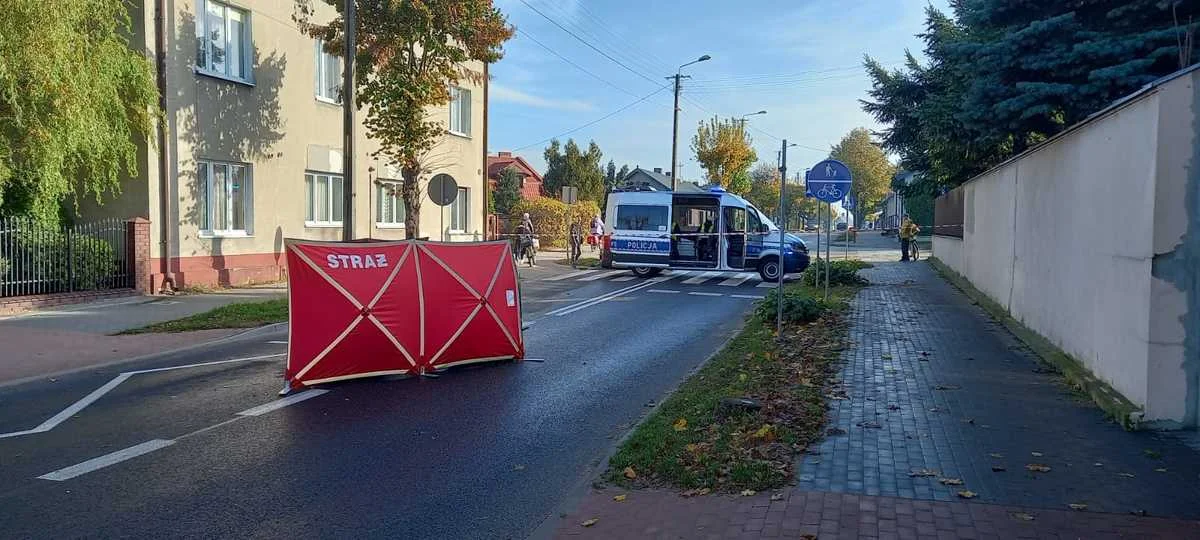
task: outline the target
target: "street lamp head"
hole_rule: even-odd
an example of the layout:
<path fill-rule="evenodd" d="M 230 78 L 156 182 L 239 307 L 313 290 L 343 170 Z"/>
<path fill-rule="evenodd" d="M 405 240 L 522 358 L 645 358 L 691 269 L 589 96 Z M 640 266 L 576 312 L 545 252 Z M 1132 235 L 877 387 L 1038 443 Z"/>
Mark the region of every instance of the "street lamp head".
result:
<path fill-rule="evenodd" d="M 710 55 L 705 54 L 698 59 L 697 62 L 701 62 L 706 61 L 711 59 Z"/>
<path fill-rule="evenodd" d="M 761 110 L 753 114 L 758 115 L 767 114 L 767 111 L 765 110 Z"/>

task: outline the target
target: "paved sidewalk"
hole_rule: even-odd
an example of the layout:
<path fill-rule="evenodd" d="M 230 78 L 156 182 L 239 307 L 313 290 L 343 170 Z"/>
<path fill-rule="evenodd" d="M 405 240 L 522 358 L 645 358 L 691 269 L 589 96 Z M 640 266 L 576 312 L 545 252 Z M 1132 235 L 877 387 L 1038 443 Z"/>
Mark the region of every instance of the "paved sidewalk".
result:
<path fill-rule="evenodd" d="M 576 511 L 562 520 L 559 536 L 643 538 L 764 537 L 816 534 L 822 539 L 864 537 L 1085 537 L 1200 538 L 1200 453 L 1183 442 L 1187 434 L 1122 431 L 1089 401 L 1070 392 L 1057 375 L 1047 372 L 1024 346 L 924 263 L 885 263 L 863 272 L 873 282 L 852 302 L 851 342 L 840 379 L 846 398 L 831 400 L 829 435 L 801 458 L 796 485 L 780 493 L 782 501 L 770 501 L 767 495 L 739 498 L 712 496 L 685 500 L 671 493 L 635 492 L 620 507 L 609 492 L 591 492 Z M 964 489 L 977 494 L 969 502 L 956 494 Z M 601 520 L 586 529 L 578 524 L 593 517 Z"/>
<path fill-rule="evenodd" d="M 0 385 L 22 379 L 107 363 L 191 345 L 231 335 L 242 330 L 211 330 L 172 334 L 112 335 L 118 332 L 188 316 L 233 303 L 259 301 L 284 295 L 286 286 L 272 286 L 236 289 L 214 293 L 159 297 L 137 297 L 36 311 L 0 319 Z"/>

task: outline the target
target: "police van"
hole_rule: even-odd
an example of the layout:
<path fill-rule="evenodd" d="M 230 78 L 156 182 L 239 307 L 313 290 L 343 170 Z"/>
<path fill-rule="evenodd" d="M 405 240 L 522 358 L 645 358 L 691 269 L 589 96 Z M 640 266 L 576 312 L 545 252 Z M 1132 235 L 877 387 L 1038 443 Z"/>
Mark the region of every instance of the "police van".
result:
<path fill-rule="evenodd" d="M 666 269 L 694 269 L 735 272 L 757 271 L 764 281 L 777 281 L 781 270 L 786 273 L 802 272 L 810 263 L 806 244 L 797 236 L 785 233 L 782 257 L 779 251 L 780 230 L 769 218 L 743 198 L 717 187 L 705 192 L 688 193 L 649 191 L 618 191 L 609 194 L 601 256 L 603 267 L 628 268 L 641 277 L 651 277 Z"/>

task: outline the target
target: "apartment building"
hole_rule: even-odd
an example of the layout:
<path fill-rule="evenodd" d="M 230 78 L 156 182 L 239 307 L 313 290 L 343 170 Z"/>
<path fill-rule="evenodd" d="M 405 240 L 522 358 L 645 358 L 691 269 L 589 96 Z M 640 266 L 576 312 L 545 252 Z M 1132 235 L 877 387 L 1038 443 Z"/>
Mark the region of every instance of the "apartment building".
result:
<path fill-rule="evenodd" d="M 342 69 L 341 58 L 325 53 L 318 41 L 302 33 L 293 19 L 295 0 L 135 0 L 131 3 L 134 31 L 130 45 L 155 58 L 161 40 L 165 54 L 165 142 L 147 141 L 139 155 L 138 175 L 126 181 L 121 194 L 98 205 L 84 202 L 80 211 L 89 216 L 145 217 L 152 221 L 153 285 L 157 291 L 166 273 L 172 274 L 176 287 L 197 284 L 236 284 L 279 280 L 285 275 L 284 238 L 338 240 L 342 234 L 343 167 L 342 110 L 338 100 Z M 465 83 L 452 89 L 453 102 L 429 114 L 445 119 L 446 134 L 426 160 L 426 180 L 439 172 L 451 175 L 459 187 L 455 202 L 441 208 L 426 199 L 421 207 L 420 236 L 439 241 L 482 240 L 485 224 L 486 84 Z M 366 111 L 358 111 L 355 133 L 354 226 L 358 238 L 403 239 L 405 212 L 398 189 L 399 168 L 372 156 L 379 147 L 361 124 Z M 332 20 L 336 11 L 316 0 L 314 20 Z M 158 37 L 155 14 L 163 12 L 165 40 Z M 485 64 L 466 66 L 486 76 Z"/>

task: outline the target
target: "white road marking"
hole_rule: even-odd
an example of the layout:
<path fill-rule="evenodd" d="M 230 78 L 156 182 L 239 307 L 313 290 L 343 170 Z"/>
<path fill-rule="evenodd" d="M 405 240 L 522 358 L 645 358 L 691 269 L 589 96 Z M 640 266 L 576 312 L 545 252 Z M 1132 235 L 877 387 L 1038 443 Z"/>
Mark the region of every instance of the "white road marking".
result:
<path fill-rule="evenodd" d="M 620 276 L 616 277 L 608 281 L 615 282 L 619 282 L 630 281 L 638 277 L 632 274 L 628 274 L 630 275 Z"/>
<path fill-rule="evenodd" d="M 721 293 L 702 292 L 689 292 L 688 295 L 701 296 L 716 297 L 725 296 Z"/>
<path fill-rule="evenodd" d="M 544 281 L 560 281 L 582 276 L 593 273 L 598 272 L 597 270 L 583 270 L 579 271 L 544 279 Z"/>
<path fill-rule="evenodd" d="M 642 283 L 615 291 L 562 308 L 547 313 L 547 315 L 562 316 L 590 307 L 609 300 L 614 299 L 661 282 L 670 278 L 663 276 L 659 276 L 646 280 Z"/>
<path fill-rule="evenodd" d="M 85 396 L 65 409 L 32 429 L 21 431 L 0 434 L 0 439 L 8 438 L 49 431 L 78 413 L 111 391 L 123 382 L 134 375 L 197 367 L 216 365 L 237 362 L 260 360 L 285 356 L 284 354 L 273 354 L 184 365 L 126 372 L 122 373 L 104 385 Z"/>
<path fill-rule="evenodd" d="M 748 280 L 755 276 L 755 274 L 748 274 L 740 274 L 734 277 L 722 281 L 718 284 L 724 286 L 729 286 L 734 287 L 739 286 Z"/>
<path fill-rule="evenodd" d="M 653 289 L 648 289 L 647 291 L 648 293 L 671 294 L 677 294 L 682 291 L 673 290 Z"/>
<path fill-rule="evenodd" d="M 762 299 L 765 297 L 763 296 L 749 295 L 732 294 L 729 296 L 733 298 L 748 299 Z"/>
<path fill-rule="evenodd" d="M 769 282 L 763 281 L 765 282 L 760 282 L 757 286 L 757 288 L 773 288 L 777 287 L 777 283 L 775 282 Z"/>
<path fill-rule="evenodd" d="M 722 275 L 722 272 L 704 272 L 697 276 L 683 281 L 682 284 L 699 284 L 712 278 Z"/>
<path fill-rule="evenodd" d="M 608 277 L 616 276 L 620 274 L 624 274 L 631 271 L 627 270 L 613 270 L 611 271 L 603 272 L 601 273 L 578 279 L 578 281 L 594 281 L 602 279 Z"/>
<path fill-rule="evenodd" d="M 274 341 L 269 341 L 266 343 L 271 344 L 288 344 L 288 342 L 287 341 L 273 340 Z"/>
<path fill-rule="evenodd" d="M 318 389 L 310 389 L 278 400 L 236 413 L 239 416 L 257 416 L 295 404 L 311 398 L 319 396 L 328 392 L 328 390 Z"/>
<path fill-rule="evenodd" d="M 137 445 L 92 459 L 84 462 L 39 476 L 39 479 L 54 481 L 64 481 L 143 455 L 174 444 L 173 440 L 154 439 Z"/>

